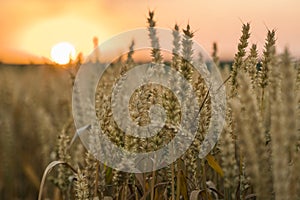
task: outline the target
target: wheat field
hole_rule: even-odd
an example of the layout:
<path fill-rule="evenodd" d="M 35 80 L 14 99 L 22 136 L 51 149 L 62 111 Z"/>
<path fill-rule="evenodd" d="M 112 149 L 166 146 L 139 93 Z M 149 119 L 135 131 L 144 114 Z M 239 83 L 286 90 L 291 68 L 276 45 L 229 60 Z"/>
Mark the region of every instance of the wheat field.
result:
<path fill-rule="evenodd" d="M 233 62 L 225 64 L 218 59 L 218 44 L 213 44 L 212 58 L 222 75 L 226 89 L 226 122 L 220 138 L 208 155 L 201 160 L 198 156 L 200 146 L 207 132 L 212 110 L 211 99 L 207 96 L 209 89 L 201 75 L 197 74 L 191 65 L 178 55 L 183 54 L 193 57 L 191 41 L 193 34 L 191 24 L 183 27 L 175 25 L 173 31 L 173 53 L 170 63 L 171 67 L 182 74 L 192 85 L 197 95 L 197 101 L 203 104 L 200 111 L 201 118 L 195 139 L 188 150 L 173 163 L 164 168 L 152 172 L 136 174 L 118 171 L 107 166 L 95 158 L 92 152 L 88 152 L 78 138 L 71 143 L 75 130 L 72 112 L 72 90 L 76 74 L 80 63 L 74 63 L 64 68 L 50 65 L 32 66 L 20 66 L 0 65 L 0 125 L 1 129 L 0 140 L 0 199 L 78 199 L 82 200 L 93 199 L 115 199 L 119 200 L 132 199 L 156 200 L 161 199 L 171 200 L 218 199 L 260 199 L 295 200 L 300 199 L 300 162 L 299 158 L 300 144 L 299 120 L 300 116 L 300 70 L 299 61 L 291 56 L 287 48 L 282 54 L 277 54 L 276 43 L 277 38 L 275 30 L 267 30 L 262 54 L 260 55 L 256 44 L 250 44 L 251 32 L 250 24 L 246 23 L 242 25 L 241 35 Z M 149 110 L 154 101 L 165 108 L 167 115 L 166 126 L 155 136 L 148 139 L 140 139 L 125 135 L 113 120 L 111 105 L 112 86 L 137 62 L 133 59 L 134 50 L 115 61 L 97 85 L 95 110 L 101 128 L 114 144 L 133 152 L 149 151 L 161 148 L 177 134 L 174 128 L 180 119 L 181 115 L 180 106 L 174 94 L 158 85 L 151 84 L 137 89 L 131 99 L 130 107 L 133 121 L 140 126 L 150 123 Z M 153 46 L 150 57 L 154 63 L 164 62 L 162 52 L 154 47 L 158 41 L 155 32 L 149 32 L 149 40 Z M 149 12 L 147 23 L 148 29 L 156 26 L 154 12 Z M 182 32 L 186 37 L 181 38 L 178 32 Z"/>

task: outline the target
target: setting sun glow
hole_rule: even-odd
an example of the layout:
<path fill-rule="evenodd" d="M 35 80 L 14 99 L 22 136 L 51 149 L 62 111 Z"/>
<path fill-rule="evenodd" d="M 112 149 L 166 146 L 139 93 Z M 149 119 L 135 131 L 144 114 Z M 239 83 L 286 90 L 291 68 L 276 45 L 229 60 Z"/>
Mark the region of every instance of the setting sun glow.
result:
<path fill-rule="evenodd" d="M 69 63 L 70 59 L 74 59 L 76 55 L 76 51 L 73 45 L 67 42 L 62 42 L 53 46 L 51 50 L 51 58 L 55 63 L 63 65 Z"/>

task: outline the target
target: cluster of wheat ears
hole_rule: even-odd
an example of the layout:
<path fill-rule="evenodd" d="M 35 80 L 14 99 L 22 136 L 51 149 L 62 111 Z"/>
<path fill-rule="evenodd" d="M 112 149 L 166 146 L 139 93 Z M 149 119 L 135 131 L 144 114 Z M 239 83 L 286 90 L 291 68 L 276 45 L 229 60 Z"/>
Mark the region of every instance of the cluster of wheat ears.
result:
<path fill-rule="evenodd" d="M 50 118 L 55 116 L 47 116 L 44 127 L 40 131 L 45 131 L 38 137 L 42 142 L 44 155 L 49 157 L 43 162 L 54 161 L 46 168 L 39 190 L 39 199 L 78 199 L 82 200 L 113 199 L 121 200 L 130 199 L 149 199 L 153 200 L 162 199 L 170 200 L 191 199 L 279 199 L 300 199 L 300 162 L 299 158 L 300 144 L 299 113 L 300 68 L 299 63 L 292 59 L 287 49 L 281 54 L 276 53 L 276 36 L 274 30 L 268 30 L 263 52 L 260 58 L 256 44 L 249 45 L 248 41 L 250 37 L 250 24 L 243 24 L 242 33 L 232 65 L 221 66 L 217 53 L 217 44 L 213 46 L 213 60 L 221 72 L 226 90 L 226 123 L 218 142 L 206 157 L 202 159 L 198 157 L 200 146 L 206 134 L 211 117 L 212 106 L 208 87 L 202 76 L 195 71 L 189 61 L 194 56 L 192 46 L 193 32 L 188 24 L 183 31 L 184 36 L 181 37 L 179 25 L 175 25 L 173 32 L 173 54 L 169 65 L 184 76 L 192 85 L 201 106 L 199 124 L 195 138 L 187 152 L 167 167 L 152 172 L 136 174 L 118 171 L 109 167 L 102 163 L 93 156 L 93 152 L 88 152 L 78 139 L 71 145 L 71 140 L 75 131 L 73 120 L 70 116 L 63 118 L 64 124 L 56 142 L 57 146 L 56 151 L 47 141 L 49 136 L 45 132 L 55 125 Z M 137 89 L 131 97 L 129 108 L 132 120 L 140 126 L 150 123 L 149 109 L 152 104 L 160 104 L 165 110 L 167 115 L 166 124 L 157 135 L 149 138 L 138 138 L 127 135 L 118 126 L 114 120 L 111 108 L 111 101 L 112 89 L 117 80 L 126 79 L 126 72 L 135 65 L 133 54 L 134 43 L 132 43 L 129 52 L 126 56 L 114 62 L 105 72 L 97 87 L 95 110 L 103 133 L 107 135 L 113 143 L 129 151 L 136 152 L 152 151 L 160 148 L 171 140 L 177 132 L 176 127 L 181 117 L 180 105 L 174 94 L 169 90 L 159 85 L 153 84 L 145 85 Z M 154 12 L 150 12 L 147 20 L 149 31 L 149 39 L 153 47 L 151 51 L 151 58 L 154 63 L 164 63 L 163 54 L 159 48 L 159 40 L 156 32 L 150 29 L 155 27 Z M 96 135 L 100 131 L 96 128 L 90 131 Z M 34 177 L 26 167 L 27 177 Z M 72 83 L 74 83 L 75 72 L 71 72 Z M 178 80 L 169 80 L 174 85 L 178 84 Z M 76 105 L 83 107 L 78 109 L 84 113 L 84 105 Z M 124 166 L 132 164 L 122 160 Z M 70 105 L 64 105 L 65 109 L 70 109 Z M 181 54 L 187 59 L 182 59 Z M 201 62 L 201 56 L 197 59 Z"/>

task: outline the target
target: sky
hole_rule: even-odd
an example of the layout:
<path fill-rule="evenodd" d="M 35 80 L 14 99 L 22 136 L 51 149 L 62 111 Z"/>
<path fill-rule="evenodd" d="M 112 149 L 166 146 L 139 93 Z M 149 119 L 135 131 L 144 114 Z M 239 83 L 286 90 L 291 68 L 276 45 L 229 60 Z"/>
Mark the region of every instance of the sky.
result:
<path fill-rule="evenodd" d="M 189 23 L 195 32 L 195 40 L 203 46 L 211 54 L 213 42 L 217 42 L 221 59 L 228 60 L 233 58 L 241 32 L 242 23 L 251 22 L 251 37 L 250 42 L 258 45 L 260 53 L 263 48 L 266 35 L 268 29 L 275 29 L 277 33 L 277 50 L 280 54 L 287 45 L 294 57 L 300 57 L 300 0 L 251 0 L 246 1 L 240 0 L 163 0 L 130 0 L 126 1 L 122 0 L 0 0 L 0 61 L 4 62 L 15 63 L 42 62 L 50 57 L 51 48 L 57 43 L 66 41 L 74 45 L 77 51 L 87 56 L 93 49 L 93 37 L 98 37 L 100 43 L 121 32 L 145 26 L 148 9 L 155 10 L 157 25 L 164 28 L 172 28 L 176 22 L 183 28 Z"/>

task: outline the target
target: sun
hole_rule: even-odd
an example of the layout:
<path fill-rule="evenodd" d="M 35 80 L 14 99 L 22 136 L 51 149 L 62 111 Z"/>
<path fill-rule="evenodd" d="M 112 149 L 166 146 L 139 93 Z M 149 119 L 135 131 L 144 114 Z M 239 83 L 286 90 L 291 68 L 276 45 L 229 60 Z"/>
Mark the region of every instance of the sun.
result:
<path fill-rule="evenodd" d="M 51 50 L 51 57 L 52 61 L 53 61 L 58 64 L 63 65 L 69 63 L 70 59 L 74 59 L 75 57 L 76 51 L 73 45 L 67 42 L 61 42 L 54 45 Z"/>

